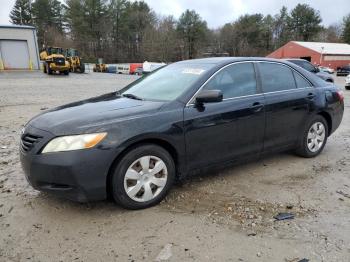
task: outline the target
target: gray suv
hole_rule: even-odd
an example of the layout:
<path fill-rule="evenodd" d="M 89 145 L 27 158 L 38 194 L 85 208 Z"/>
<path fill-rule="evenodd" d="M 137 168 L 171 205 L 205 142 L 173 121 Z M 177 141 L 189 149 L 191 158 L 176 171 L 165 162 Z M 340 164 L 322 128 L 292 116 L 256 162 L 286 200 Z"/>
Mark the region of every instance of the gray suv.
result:
<path fill-rule="evenodd" d="M 320 72 L 320 70 L 316 67 L 306 60 L 302 59 L 284 59 L 301 67 L 310 72 L 315 74 L 322 79 L 328 82 L 334 83 L 334 81 L 333 77 L 328 74 L 329 73 Z"/>

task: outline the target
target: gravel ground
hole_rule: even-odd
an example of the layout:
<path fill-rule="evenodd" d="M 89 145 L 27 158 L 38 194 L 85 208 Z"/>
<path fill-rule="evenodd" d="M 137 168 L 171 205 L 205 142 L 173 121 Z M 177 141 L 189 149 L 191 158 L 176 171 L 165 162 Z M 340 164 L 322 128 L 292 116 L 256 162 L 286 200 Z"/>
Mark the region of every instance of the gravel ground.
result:
<path fill-rule="evenodd" d="M 43 110 L 66 103 L 119 89 L 136 78 L 131 76 L 98 73 L 64 76 L 48 76 L 38 72 L 0 72 L 0 261 L 223 261 L 298 261 L 305 258 L 315 261 L 349 261 L 350 253 L 350 127 L 349 110 L 350 92 L 345 92 L 345 114 L 341 127 L 331 136 L 323 153 L 315 159 L 303 159 L 288 153 L 278 154 L 259 160 L 219 170 L 209 171 L 187 180 L 173 188 L 169 195 L 160 205 L 146 210 L 136 211 L 124 210 L 108 201 L 80 204 L 56 198 L 33 190 L 26 181 L 20 166 L 18 154 L 18 143 L 20 129 L 29 119 Z M 294 220 L 274 221 L 273 216 L 284 211 L 295 213 Z M 344 78 L 337 78 L 337 84 L 344 87 Z"/>

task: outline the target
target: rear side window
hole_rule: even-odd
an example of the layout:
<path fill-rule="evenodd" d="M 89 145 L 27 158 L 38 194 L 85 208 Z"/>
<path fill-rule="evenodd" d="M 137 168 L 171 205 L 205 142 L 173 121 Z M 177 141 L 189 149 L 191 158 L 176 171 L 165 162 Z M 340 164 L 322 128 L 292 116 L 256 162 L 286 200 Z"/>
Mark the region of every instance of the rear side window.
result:
<path fill-rule="evenodd" d="M 295 79 L 297 87 L 298 88 L 304 88 L 313 86 L 306 80 L 306 79 L 302 77 L 299 73 L 293 72 L 294 74 Z"/>
<path fill-rule="evenodd" d="M 224 99 L 250 95 L 253 95 L 257 93 L 257 87 L 254 67 L 252 63 L 237 63 L 229 66 L 223 69 L 212 78 L 206 85 L 203 89 L 206 90 L 218 90 L 222 91 Z"/>
<path fill-rule="evenodd" d="M 258 63 L 261 75 L 262 84 L 262 88 L 264 93 L 296 89 L 296 86 L 292 70 L 289 68 L 283 65 L 275 63 L 270 63 L 262 62 Z"/>

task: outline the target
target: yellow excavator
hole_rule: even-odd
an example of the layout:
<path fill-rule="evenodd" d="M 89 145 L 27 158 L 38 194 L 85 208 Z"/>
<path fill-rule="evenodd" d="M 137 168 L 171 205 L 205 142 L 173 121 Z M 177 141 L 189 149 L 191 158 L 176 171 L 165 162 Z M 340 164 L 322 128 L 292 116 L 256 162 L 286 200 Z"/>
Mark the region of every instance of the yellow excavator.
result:
<path fill-rule="evenodd" d="M 64 73 L 65 75 L 69 75 L 70 64 L 69 63 L 66 59 L 64 55 L 64 51 L 62 48 L 58 47 L 46 47 L 45 49 L 41 51 L 40 56 L 40 60 L 44 61 L 43 66 L 43 72 L 51 75 L 54 72 Z"/>
<path fill-rule="evenodd" d="M 69 63 L 70 68 L 69 69 L 70 72 L 80 73 L 84 73 L 85 71 L 85 64 L 83 63 L 81 58 L 80 58 L 78 50 L 71 48 L 65 50 L 65 56 L 67 60 Z"/>

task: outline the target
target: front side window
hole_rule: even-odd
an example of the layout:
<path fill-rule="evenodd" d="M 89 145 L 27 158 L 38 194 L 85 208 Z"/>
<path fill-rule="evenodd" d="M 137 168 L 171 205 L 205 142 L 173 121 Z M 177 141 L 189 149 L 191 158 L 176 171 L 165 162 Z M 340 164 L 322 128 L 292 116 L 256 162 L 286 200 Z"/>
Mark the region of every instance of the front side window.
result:
<path fill-rule="evenodd" d="M 203 90 L 220 90 L 223 94 L 223 98 L 231 98 L 250 95 L 253 95 L 257 93 L 257 87 L 254 67 L 252 63 L 237 63 L 229 66 L 223 69 L 219 72 L 204 86 Z"/>
<path fill-rule="evenodd" d="M 271 63 L 262 62 L 258 63 L 261 75 L 262 86 L 263 92 L 267 93 L 270 92 L 274 92 L 287 90 L 296 89 L 296 86 L 292 70 L 286 66 L 282 65 L 283 64 Z"/>

